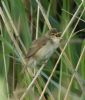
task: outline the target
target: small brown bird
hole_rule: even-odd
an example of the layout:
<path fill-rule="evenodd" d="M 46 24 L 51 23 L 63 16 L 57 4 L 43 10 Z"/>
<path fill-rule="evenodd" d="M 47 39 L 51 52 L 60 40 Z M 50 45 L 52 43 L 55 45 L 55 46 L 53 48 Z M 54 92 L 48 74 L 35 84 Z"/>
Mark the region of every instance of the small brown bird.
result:
<path fill-rule="evenodd" d="M 49 30 L 45 35 L 45 36 L 40 37 L 39 39 L 35 40 L 32 42 L 32 46 L 30 47 L 26 56 L 26 57 L 28 64 L 26 64 L 30 67 L 34 67 L 38 65 L 36 64 L 38 64 L 42 61 L 44 61 L 48 59 L 48 57 L 49 59 L 51 55 L 52 55 L 56 48 L 58 48 L 60 41 L 60 32 L 59 34 L 55 28 L 53 28 Z"/>

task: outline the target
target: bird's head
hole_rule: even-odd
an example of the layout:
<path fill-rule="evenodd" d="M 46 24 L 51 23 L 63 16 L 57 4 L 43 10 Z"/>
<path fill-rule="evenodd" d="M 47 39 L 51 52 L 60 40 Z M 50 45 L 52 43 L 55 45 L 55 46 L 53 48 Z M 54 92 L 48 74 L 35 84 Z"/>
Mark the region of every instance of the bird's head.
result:
<path fill-rule="evenodd" d="M 57 30 L 56 28 L 53 28 L 49 30 L 46 35 L 48 37 L 51 39 L 52 39 L 53 42 L 59 42 L 60 38 L 60 34 L 61 35 Z"/>

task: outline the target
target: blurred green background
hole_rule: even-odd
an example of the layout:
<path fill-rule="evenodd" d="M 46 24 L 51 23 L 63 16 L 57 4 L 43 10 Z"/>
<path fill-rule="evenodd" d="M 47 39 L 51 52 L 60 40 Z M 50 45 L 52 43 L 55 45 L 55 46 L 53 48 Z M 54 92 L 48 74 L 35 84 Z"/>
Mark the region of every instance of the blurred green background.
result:
<path fill-rule="evenodd" d="M 80 57 L 85 45 L 85 14 L 84 12 L 80 19 L 80 16 L 85 6 L 85 2 L 83 2 L 81 8 L 80 5 L 83 0 L 82 1 L 78 0 L 39 0 L 52 27 L 55 28 L 62 34 L 68 25 L 78 8 L 80 7 L 78 13 L 75 17 L 74 21 L 70 22 L 72 23 L 65 33 L 64 37 L 63 35 L 63 40 L 67 41 L 70 35 L 76 24 L 77 20 L 79 20 L 79 21 L 74 31 L 71 39 L 70 42 L 63 53 L 63 54 L 58 64 L 58 66 L 54 73 L 50 83 L 49 84 L 43 97 L 43 100 L 85 100 L 85 71 L 85 51 L 83 54 L 82 58 L 79 63 Z M 0 100 L 19 100 L 19 99 L 22 95 L 27 87 L 30 83 L 32 80 L 34 78 L 21 72 L 24 66 L 21 63 L 21 59 L 13 42 L 8 34 L 7 28 L 5 27 L 5 23 L 3 22 L 2 13 L 0 13 L 0 95 L 1 99 Z M 6 6 L 8 8 L 6 8 L 10 15 L 18 33 L 18 35 L 22 41 L 26 50 L 31 46 L 32 41 L 44 35 L 49 29 L 41 11 L 39 9 L 39 16 L 38 13 L 38 5 L 36 1 L 37 0 L 1 0 L 0 2 L 0 6 L 2 9 L 7 21 L 8 21 L 8 25 L 11 29 L 11 31 L 23 54 L 24 55 L 26 54 L 25 50 L 24 50 L 19 41 L 13 30 L 12 26 L 10 23 L 11 20 L 9 19 L 5 10 L 2 1 Z M 43 70 L 43 73 L 39 75 L 34 85 L 34 90 L 30 90 L 30 94 L 29 91 L 27 96 L 25 96 L 24 100 L 38 100 L 39 97 L 45 85 L 48 78 L 52 71 L 57 60 L 65 45 L 65 43 L 63 43 L 56 51 L 49 60 L 46 66 Z M 67 99 L 64 99 L 66 91 L 70 83 L 71 77 L 75 72 L 75 76 L 71 86 L 69 94 Z M 75 71 L 76 66 L 79 61 L 78 71 Z M 38 30 L 38 32 L 35 31 Z"/>

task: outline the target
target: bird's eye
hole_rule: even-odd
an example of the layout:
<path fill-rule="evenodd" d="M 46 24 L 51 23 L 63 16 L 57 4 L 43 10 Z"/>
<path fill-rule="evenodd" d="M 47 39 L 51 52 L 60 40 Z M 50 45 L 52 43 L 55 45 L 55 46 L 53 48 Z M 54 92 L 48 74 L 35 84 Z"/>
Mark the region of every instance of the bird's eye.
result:
<path fill-rule="evenodd" d="M 49 30 L 47 34 L 50 36 L 53 36 L 60 37 L 61 34 L 54 28 L 50 30 Z"/>
<path fill-rule="evenodd" d="M 60 37 L 60 33 L 51 33 L 51 35 L 58 37 Z"/>
<path fill-rule="evenodd" d="M 58 33 L 57 32 L 56 37 L 60 37 L 60 33 Z"/>

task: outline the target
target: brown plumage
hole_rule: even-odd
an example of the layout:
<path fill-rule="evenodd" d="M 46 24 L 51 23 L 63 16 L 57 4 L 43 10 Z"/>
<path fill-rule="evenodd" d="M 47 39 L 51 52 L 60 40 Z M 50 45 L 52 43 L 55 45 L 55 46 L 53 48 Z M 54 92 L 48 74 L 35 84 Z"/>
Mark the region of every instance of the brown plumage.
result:
<path fill-rule="evenodd" d="M 53 42 L 52 39 L 50 39 L 52 36 L 60 37 L 60 35 L 55 28 L 54 28 L 50 30 L 44 35 L 46 36 L 41 37 L 36 40 L 35 40 L 32 42 L 32 46 L 28 49 L 28 54 L 27 52 L 26 58 L 29 59 L 31 57 L 35 56 L 35 55 L 40 49 L 41 48 L 45 45 L 47 45 L 45 44 L 49 41 L 47 40 L 50 40 L 50 42 Z M 48 49 L 50 49 L 49 47 Z"/>
<path fill-rule="evenodd" d="M 26 58 L 30 58 L 31 56 L 35 55 L 35 54 L 42 46 L 46 44 L 49 38 L 45 37 L 42 37 L 38 39 L 33 41 L 32 45 L 33 46 L 28 49 L 28 54 L 27 52 Z"/>

